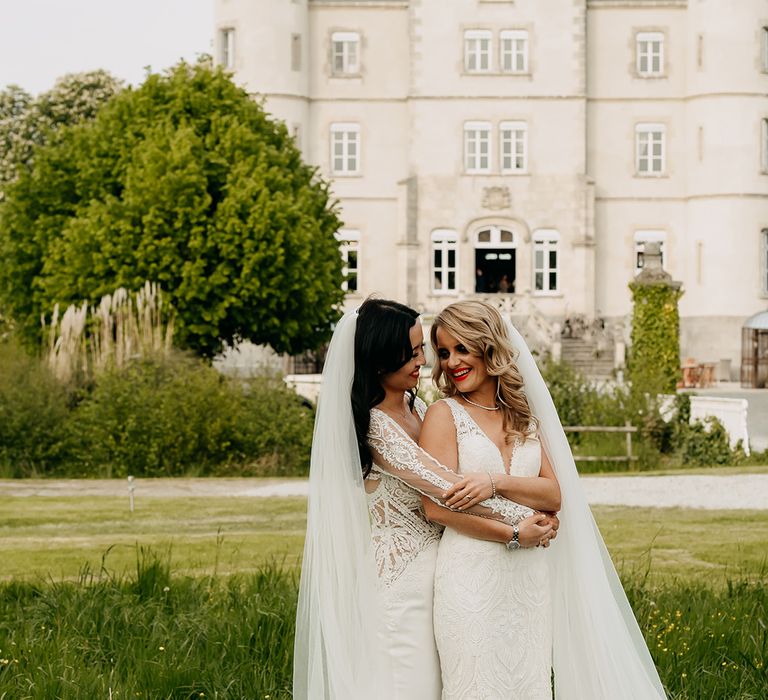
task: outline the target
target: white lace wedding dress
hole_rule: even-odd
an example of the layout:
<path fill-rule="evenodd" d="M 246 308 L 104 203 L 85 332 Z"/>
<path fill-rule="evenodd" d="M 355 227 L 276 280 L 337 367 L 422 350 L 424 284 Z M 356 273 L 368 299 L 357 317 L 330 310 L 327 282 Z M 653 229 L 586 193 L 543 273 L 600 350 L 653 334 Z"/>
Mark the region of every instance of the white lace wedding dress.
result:
<path fill-rule="evenodd" d="M 434 606 L 434 629 L 441 662 L 444 700 L 551 700 L 552 624 L 546 549 L 533 548 L 509 552 L 503 544 L 473 539 L 447 527 L 439 544 L 435 576 Z M 505 470 L 500 452 L 463 407 L 453 399 L 445 399 L 452 412 L 457 434 L 459 472 L 491 471 L 502 474 Z M 536 438 L 514 443 L 509 473 L 516 476 L 535 476 L 539 474 L 541 462 L 541 445 Z"/>
<path fill-rule="evenodd" d="M 368 438 L 374 459 L 372 471 L 366 480 L 366 487 L 374 552 L 379 575 L 379 599 L 383 607 L 384 627 L 381 631 L 383 646 L 390 659 L 396 695 L 391 700 L 438 700 L 441 696 L 441 674 L 433 627 L 433 594 L 435 567 L 442 527 L 426 520 L 420 497 L 422 493 L 439 502 L 442 495 L 459 477 L 426 454 L 390 416 L 373 408 Z M 505 499 L 495 498 L 486 501 L 472 509 L 474 514 L 514 523 L 531 514 L 530 510 Z M 417 398 L 415 407 L 422 420 L 427 407 Z"/>

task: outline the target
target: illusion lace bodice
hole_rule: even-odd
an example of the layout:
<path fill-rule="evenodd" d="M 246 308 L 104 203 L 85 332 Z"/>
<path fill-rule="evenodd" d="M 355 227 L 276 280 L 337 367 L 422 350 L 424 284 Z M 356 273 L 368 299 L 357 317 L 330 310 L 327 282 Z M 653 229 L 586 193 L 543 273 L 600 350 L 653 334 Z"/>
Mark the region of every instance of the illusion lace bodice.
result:
<path fill-rule="evenodd" d="M 375 556 L 381 581 L 385 585 L 391 585 L 403 572 L 409 563 L 431 543 L 439 539 L 442 528 L 426 519 L 421 504 L 421 493 L 443 506 L 442 496 L 452 484 L 460 480 L 460 476 L 435 460 L 420 448 L 395 420 L 380 410 L 372 408 L 368 440 L 373 456 L 373 468 L 367 479 L 367 493 Z M 530 509 L 503 498 L 496 497 L 485 501 L 465 511 L 478 516 L 501 520 L 513 525 L 533 513 Z M 427 407 L 418 397 L 414 406 L 422 419 Z M 378 482 L 375 488 L 371 488 L 372 482 Z"/>

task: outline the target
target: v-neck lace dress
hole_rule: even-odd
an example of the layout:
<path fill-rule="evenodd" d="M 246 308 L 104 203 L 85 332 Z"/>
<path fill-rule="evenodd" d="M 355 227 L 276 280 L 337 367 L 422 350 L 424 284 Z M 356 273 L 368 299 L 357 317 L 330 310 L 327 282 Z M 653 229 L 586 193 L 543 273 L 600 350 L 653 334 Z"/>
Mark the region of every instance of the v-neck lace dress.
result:
<path fill-rule="evenodd" d="M 508 551 L 504 544 L 473 539 L 447 527 L 439 544 L 435 576 L 434 605 L 434 630 L 442 668 L 443 700 L 551 700 L 551 667 L 552 625 L 546 549 L 536 548 Z M 445 399 L 452 412 L 457 434 L 459 472 L 488 471 L 501 474 L 505 472 L 502 456 L 497 447 L 478 426 L 463 406 L 453 399 Z M 536 438 L 515 443 L 508 473 L 517 476 L 538 476 L 541 465 L 541 445 Z"/>
<path fill-rule="evenodd" d="M 443 493 L 461 477 L 426 454 L 391 417 L 377 409 L 372 409 L 368 439 L 375 461 L 366 486 L 374 553 L 379 575 L 379 596 L 383 609 L 385 628 L 380 633 L 391 664 L 396 695 L 391 700 L 438 700 L 441 696 L 441 674 L 433 627 L 433 596 L 435 565 L 442 527 L 427 520 L 422 507 L 421 493 L 439 502 Z M 501 498 L 487 500 L 472 509 L 474 514 L 515 523 L 531 514 L 530 509 Z M 422 420 L 427 407 L 418 398 L 415 407 Z"/>

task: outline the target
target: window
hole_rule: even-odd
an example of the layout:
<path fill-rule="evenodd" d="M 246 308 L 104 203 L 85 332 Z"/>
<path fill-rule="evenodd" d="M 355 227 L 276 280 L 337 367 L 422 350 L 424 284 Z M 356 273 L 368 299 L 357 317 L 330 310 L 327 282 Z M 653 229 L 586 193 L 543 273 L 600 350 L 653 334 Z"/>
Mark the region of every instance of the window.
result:
<path fill-rule="evenodd" d="M 528 32 L 524 30 L 505 30 L 500 33 L 500 66 L 502 71 L 514 73 L 528 73 Z"/>
<path fill-rule="evenodd" d="M 342 285 L 343 290 L 349 292 L 358 292 L 358 259 L 360 236 L 359 231 L 342 229 L 336 233 L 336 237 L 340 244 L 340 251 L 343 263 L 342 271 L 344 278 Z"/>
<path fill-rule="evenodd" d="M 359 52 L 359 34 L 356 32 L 334 32 L 331 37 L 332 51 L 332 72 L 334 76 L 355 75 L 360 73 Z"/>
<path fill-rule="evenodd" d="M 641 76 L 661 76 L 664 72 L 664 35 L 659 32 L 641 32 L 636 35 L 636 47 L 637 73 Z"/>
<path fill-rule="evenodd" d="M 235 30 L 232 28 L 225 28 L 220 30 L 219 35 L 220 57 L 220 64 L 225 68 L 230 69 L 234 69 L 235 51 Z"/>
<path fill-rule="evenodd" d="M 465 70 L 468 72 L 486 72 L 490 71 L 491 41 L 492 35 L 490 31 L 486 30 L 469 30 L 464 32 L 465 48 Z"/>
<path fill-rule="evenodd" d="M 762 69 L 764 72 L 768 72 L 768 27 L 763 27 L 761 34 L 761 59 Z"/>
<path fill-rule="evenodd" d="M 560 237 L 558 232 L 554 230 L 541 230 L 534 233 L 533 239 L 534 249 L 534 291 L 541 293 L 552 293 L 558 291 L 558 271 L 558 250 Z"/>
<path fill-rule="evenodd" d="M 661 124 L 637 124 L 636 129 L 636 170 L 637 174 L 646 176 L 663 175 L 665 171 L 665 126 Z"/>
<path fill-rule="evenodd" d="M 475 238 L 475 292 L 480 294 L 497 293 L 514 293 L 516 278 L 516 239 L 513 231 L 503 227 L 493 225 L 484 227 L 477 232 Z"/>
<path fill-rule="evenodd" d="M 291 71 L 297 71 L 301 70 L 301 35 L 297 34 L 292 34 L 291 39 Z"/>
<path fill-rule="evenodd" d="M 458 238 L 455 231 L 442 229 L 433 231 L 431 235 L 432 269 L 432 293 L 446 293 L 455 292 L 457 288 L 457 246 Z"/>
<path fill-rule="evenodd" d="M 666 268 L 665 242 L 666 238 L 666 232 L 657 230 L 637 230 L 634 235 L 634 275 L 640 274 L 644 266 L 644 258 L 645 244 L 652 242 L 659 242 L 660 246 L 662 267 Z"/>
<path fill-rule="evenodd" d="M 768 118 L 763 118 L 761 121 L 761 150 L 762 172 L 768 174 Z"/>
<path fill-rule="evenodd" d="M 523 122 L 501 122 L 500 127 L 500 157 L 502 173 L 521 173 L 527 171 L 527 124 Z"/>
<path fill-rule="evenodd" d="M 468 122 L 464 125 L 465 171 L 468 173 L 486 173 L 490 172 L 490 156 L 491 126 L 490 122 Z"/>
<path fill-rule="evenodd" d="M 331 125 L 331 172 L 335 175 L 353 175 L 360 173 L 360 132 L 359 125 L 355 123 L 336 123 Z"/>
<path fill-rule="evenodd" d="M 761 288 L 762 286 L 761 293 L 768 296 L 768 228 L 766 228 L 761 231 Z"/>

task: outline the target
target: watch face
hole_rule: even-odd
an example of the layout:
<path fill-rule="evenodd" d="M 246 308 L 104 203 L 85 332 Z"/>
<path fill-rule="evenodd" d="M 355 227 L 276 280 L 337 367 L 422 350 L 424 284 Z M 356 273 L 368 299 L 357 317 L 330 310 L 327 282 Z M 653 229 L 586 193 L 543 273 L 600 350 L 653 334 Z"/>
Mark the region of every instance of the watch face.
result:
<path fill-rule="evenodd" d="M 508 542 L 506 546 L 507 546 L 508 550 L 512 551 L 516 550 L 520 548 L 520 543 L 516 540 L 512 540 Z"/>

